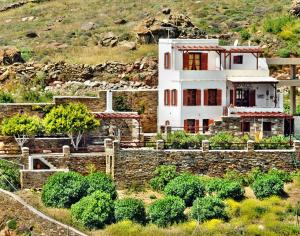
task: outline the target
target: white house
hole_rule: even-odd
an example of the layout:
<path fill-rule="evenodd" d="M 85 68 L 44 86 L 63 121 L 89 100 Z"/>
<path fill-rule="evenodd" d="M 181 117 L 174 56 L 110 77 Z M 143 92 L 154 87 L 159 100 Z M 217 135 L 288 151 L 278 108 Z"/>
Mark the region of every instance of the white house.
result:
<path fill-rule="evenodd" d="M 260 47 L 246 46 L 219 46 L 218 39 L 159 39 L 159 84 L 158 127 L 170 126 L 173 130 L 182 129 L 192 133 L 207 132 L 216 122 L 224 120 L 224 117 L 232 117 L 240 120 L 239 132 L 247 132 L 261 128 L 264 132 L 279 133 L 288 133 L 292 131 L 292 117 L 283 113 L 283 95 L 277 88 L 278 80 L 269 76 L 269 69 L 265 58 L 260 58 L 260 54 L 264 51 Z"/>

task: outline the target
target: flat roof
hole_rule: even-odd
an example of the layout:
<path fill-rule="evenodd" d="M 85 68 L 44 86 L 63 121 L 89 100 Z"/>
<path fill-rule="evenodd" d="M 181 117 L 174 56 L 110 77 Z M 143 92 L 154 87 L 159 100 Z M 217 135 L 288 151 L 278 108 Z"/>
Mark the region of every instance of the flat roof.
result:
<path fill-rule="evenodd" d="M 278 83 L 278 80 L 276 78 L 270 77 L 252 77 L 248 76 L 250 77 L 228 77 L 227 80 L 232 82 L 235 83 L 251 82 L 254 83 Z"/>
<path fill-rule="evenodd" d="M 300 79 L 296 79 L 294 80 L 288 79 L 290 80 L 278 80 L 278 85 L 279 87 L 292 86 L 300 87 Z"/>
<path fill-rule="evenodd" d="M 267 64 L 272 65 L 300 65 L 300 58 L 266 58 L 267 62 Z"/>

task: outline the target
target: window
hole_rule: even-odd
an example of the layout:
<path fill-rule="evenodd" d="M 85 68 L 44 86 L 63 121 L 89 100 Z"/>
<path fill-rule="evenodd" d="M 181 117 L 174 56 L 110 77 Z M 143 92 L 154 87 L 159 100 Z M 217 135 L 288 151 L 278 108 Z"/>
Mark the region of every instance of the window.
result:
<path fill-rule="evenodd" d="M 164 105 L 166 106 L 170 106 L 170 90 L 164 90 Z"/>
<path fill-rule="evenodd" d="M 222 90 L 216 89 L 208 89 L 204 90 L 204 105 L 209 106 L 217 106 L 215 105 L 221 106 L 222 104 Z"/>
<path fill-rule="evenodd" d="M 184 54 L 183 52 L 183 69 L 186 70 L 208 70 L 208 54 L 206 53 L 189 53 L 185 52 Z"/>
<path fill-rule="evenodd" d="M 170 62 L 171 58 L 169 51 L 168 53 L 167 51 L 164 55 L 164 68 L 166 69 L 170 69 L 171 67 L 171 60 Z"/>
<path fill-rule="evenodd" d="M 186 106 L 197 106 L 201 105 L 201 90 L 193 89 L 185 89 L 187 90 L 183 90 L 183 105 Z"/>
<path fill-rule="evenodd" d="M 208 105 L 217 105 L 217 89 L 209 89 L 208 92 Z"/>
<path fill-rule="evenodd" d="M 190 133 L 198 133 L 199 131 L 199 120 L 191 119 L 186 119 L 188 120 L 184 120 L 184 131 Z"/>
<path fill-rule="evenodd" d="M 241 55 L 237 55 L 239 56 L 234 56 L 233 59 L 233 63 L 236 64 L 243 64 L 243 56 Z"/>
<path fill-rule="evenodd" d="M 174 89 L 172 90 L 171 91 L 171 105 L 173 106 L 177 106 L 177 91 L 178 90 Z"/>
<path fill-rule="evenodd" d="M 271 132 L 272 128 L 271 130 L 272 126 L 272 123 L 270 122 L 263 122 L 263 132 Z"/>
<path fill-rule="evenodd" d="M 241 125 L 241 132 L 250 132 L 250 122 L 242 122 Z"/>

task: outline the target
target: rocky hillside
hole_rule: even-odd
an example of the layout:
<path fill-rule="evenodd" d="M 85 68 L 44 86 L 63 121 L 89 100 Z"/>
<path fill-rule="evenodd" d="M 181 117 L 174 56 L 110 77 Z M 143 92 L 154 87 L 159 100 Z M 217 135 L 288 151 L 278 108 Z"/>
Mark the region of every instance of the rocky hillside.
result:
<path fill-rule="evenodd" d="M 221 0 L 217 1 L 205 0 L 198 1 L 194 0 L 177 1 L 169 0 L 160 1 L 156 0 L 149 1 L 133 0 L 129 1 L 81 0 L 1 0 L 0 5 L 0 83 L 1 89 L 11 93 L 16 97 L 16 101 L 46 101 L 54 94 L 93 94 L 97 89 L 118 88 L 149 88 L 155 86 L 157 82 L 157 40 L 162 37 L 219 38 L 222 45 L 232 44 L 234 40 L 239 39 L 240 44 L 260 45 L 264 48 L 266 56 L 277 56 L 287 57 L 300 55 L 299 42 L 300 34 L 299 1 L 283 0 L 268 0 L 264 1 L 254 0 Z"/>

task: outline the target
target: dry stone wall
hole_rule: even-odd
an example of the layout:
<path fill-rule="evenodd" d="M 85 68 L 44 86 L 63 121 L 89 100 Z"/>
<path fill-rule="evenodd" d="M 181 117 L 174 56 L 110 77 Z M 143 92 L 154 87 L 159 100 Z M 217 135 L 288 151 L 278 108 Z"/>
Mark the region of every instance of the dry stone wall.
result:
<path fill-rule="evenodd" d="M 128 149 L 115 150 L 113 171 L 109 171 L 114 173 L 114 178 L 118 184 L 119 187 L 122 187 L 134 184 L 145 184 L 152 178 L 155 168 L 161 165 L 175 165 L 178 171 L 182 172 L 187 171 L 196 174 L 202 174 L 212 176 L 221 176 L 226 173 L 227 170 L 236 170 L 242 173 L 248 172 L 253 168 L 257 167 L 263 170 L 267 170 L 271 168 L 276 168 L 288 171 L 292 171 L 296 170 L 295 160 L 297 159 L 299 165 L 300 161 L 299 148 L 295 153 L 295 150 L 232 150 L 217 151 L 213 150 L 208 151 L 196 150 L 174 150 Z"/>

